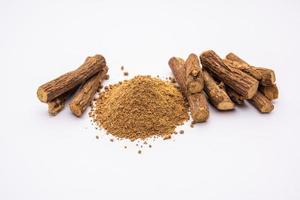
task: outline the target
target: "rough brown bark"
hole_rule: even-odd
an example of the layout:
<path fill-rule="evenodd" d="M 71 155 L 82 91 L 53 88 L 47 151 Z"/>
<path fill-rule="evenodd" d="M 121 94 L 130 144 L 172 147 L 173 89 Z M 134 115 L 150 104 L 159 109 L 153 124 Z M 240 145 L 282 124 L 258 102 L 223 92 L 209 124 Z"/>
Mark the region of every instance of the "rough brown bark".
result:
<path fill-rule="evenodd" d="M 223 59 L 224 64 L 225 64 L 230 67 L 238 69 L 248 74 L 256 79 L 260 81 L 262 78 L 262 74 L 257 70 L 255 70 L 257 69 L 248 65 L 248 64 L 235 61 L 227 59 Z"/>
<path fill-rule="evenodd" d="M 227 94 L 224 89 L 220 88 L 213 78 L 211 77 L 207 71 L 203 71 L 203 75 L 205 83 L 204 89 L 209 98 L 209 101 L 219 110 L 230 110 L 234 109 L 234 104 L 231 100 Z"/>
<path fill-rule="evenodd" d="M 238 105 L 242 105 L 244 104 L 244 100 L 245 100 L 242 96 L 237 93 L 229 87 L 227 86 L 222 82 L 220 82 L 219 85 L 219 87 L 224 89 L 228 95 L 231 100 L 232 101 L 236 104 Z"/>
<path fill-rule="evenodd" d="M 244 72 L 250 75 L 260 81 L 260 84 L 264 86 L 269 86 L 274 84 L 276 80 L 275 73 L 273 70 L 265 68 L 259 67 L 255 67 L 250 65 L 246 62 L 233 53 L 228 53 L 225 60 L 225 64 L 235 68 L 239 69 Z"/>
<path fill-rule="evenodd" d="M 205 95 L 203 91 L 199 93 L 191 94 L 187 92 L 186 81 L 186 71 L 184 66 L 185 62 L 183 59 L 176 57 L 172 57 L 169 61 L 169 65 L 179 86 L 180 86 L 182 92 L 186 97 L 189 103 L 191 112 L 192 118 L 194 122 L 204 122 L 208 119 L 209 115 L 208 103 L 207 102 Z"/>
<path fill-rule="evenodd" d="M 227 86 L 222 82 L 220 84 L 219 82 L 219 87 L 224 89 L 230 98 L 235 104 L 239 105 L 243 105 L 244 104 L 244 100 L 246 100 L 242 97 L 229 87 Z"/>
<path fill-rule="evenodd" d="M 37 93 L 38 98 L 43 102 L 48 102 L 73 88 L 82 83 L 88 79 L 92 76 L 101 71 L 106 65 L 106 63 L 104 57 L 100 55 L 96 55 L 92 57 L 88 57 L 82 65 L 77 69 L 73 71 L 67 73 L 49 82 L 44 84 L 38 88 Z"/>
<path fill-rule="evenodd" d="M 243 98 L 249 99 L 253 97 L 257 91 L 258 85 L 258 81 L 251 76 L 237 69 L 226 66 L 223 61 L 214 51 L 211 50 L 203 52 L 200 56 L 200 58 L 203 68 L 204 68 L 215 76 L 221 81 L 233 89 L 236 93 L 240 94 Z"/>
<path fill-rule="evenodd" d="M 276 85 L 266 86 L 261 86 L 263 85 L 259 86 L 259 91 L 263 94 L 270 100 L 277 99 L 279 94 L 279 93 L 278 89 Z"/>
<path fill-rule="evenodd" d="M 260 92 L 258 91 L 253 98 L 248 100 L 254 107 L 262 113 L 267 113 L 271 112 L 274 108 L 274 106 L 270 100 Z"/>
<path fill-rule="evenodd" d="M 100 72 L 89 79 L 83 84 L 80 87 L 72 99 L 69 105 L 72 112 L 75 116 L 80 117 L 91 103 L 93 99 L 93 98 L 101 84 L 101 82 L 105 79 L 108 69 L 108 67 L 104 67 Z"/>
<path fill-rule="evenodd" d="M 48 105 L 48 113 L 53 116 L 56 116 L 65 106 L 65 102 L 67 98 L 67 95 L 63 94 L 62 95 L 47 103 Z"/>
<path fill-rule="evenodd" d="M 267 68 L 257 67 L 255 68 L 261 73 L 262 79 L 260 80 L 260 84 L 264 86 L 270 86 L 275 84 L 276 79 L 275 72 L 272 70 Z"/>
<path fill-rule="evenodd" d="M 207 120 L 209 116 L 209 110 L 207 100 L 204 91 L 201 91 L 203 92 L 188 95 L 188 97 L 187 98 L 190 106 L 191 114 L 193 121 L 193 122 L 198 123 L 207 121 Z"/>
<path fill-rule="evenodd" d="M 204 81 L 201 66 L 200 68 L 200 64 L 198 56 L 195 54 L 190 54 L 186 61 L 185 62 L 186 76 L 186 80 L 187 92 L 190 93 L 198 93 L 202 91 L 204 87 Z"/>
<path fill-rule="evenodd" d="M 51 101 L 47 103 L 48 105 L 48 113 L 53 116 L 55 116 L 65 107 L 65 103 L 68 98 L 75 93 L 78 88 L 79 87 L 75 87 L 75 88 L 70 90 L 63 94 L 57 97 Z"/>
<path fill-rule="evenodd" d="M 225 86 L 225 89 L 228 95 L 232 101 L 238 105 L 243 105 L 244 103 L 244 98 L 238 94 L 233 90 L 229 87 Z"/>
<path fill-rule="evenodd" d="M 182 92 L 186 97 L 187 95 L 187 90 L 186 83 L 185 70 L 184 66 L 185 62 L 182 58 L 176 57 L 172 57 L 169 61 L 168 63 L 172 71 L 176 81 L 178 84 Z"/>

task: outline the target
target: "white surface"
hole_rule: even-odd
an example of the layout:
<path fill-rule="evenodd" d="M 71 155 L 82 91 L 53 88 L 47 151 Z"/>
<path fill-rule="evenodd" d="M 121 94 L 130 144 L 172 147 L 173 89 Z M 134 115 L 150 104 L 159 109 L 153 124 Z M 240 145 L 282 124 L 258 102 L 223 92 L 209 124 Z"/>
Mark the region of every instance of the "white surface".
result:
<path fill-rule="evenodd" d="M 25 199 L 217 199 L 293 200 L 300 199 L 300 172 L 299 85 L 300 5 L 299 1 L 253 1 L 249 2 L 233 1 L 173 1 L 169 3 L 157 1 L 146 2 L 136 1 L 8 1 L 1 0 L 0 5 L 1 109 L 0 122 L 0 200 Z M 261 115 L 250 104 L 233 112 L 218 112 L 211 108 L 211 115 L 208 122 L 191 129 L 187 122 L 184 135 L 179 135 L 168 141 L 160 141 L 152 142 L 153 147 L 144 149 L 140 156 L 134 143 L 126 142 L 109 142 L 110 137 L 101 135 L 99 140 L 95 140 L 96 131 L 90 123 L 87 114 L 81 119 L 74 118 L 67 108 L 55 118 L 48 116 L 46 106 L 36 99 L 36 90 L 39 85 L 67 71 L 74 69 L 83 62 L 86 56 L 98 53 L 105 55 L 110 68 L 111 79 L 109 84 L 124 79 L 119 66 L 124 65 L 131 75 L 144 74 L 167 76 L 171 74 L 167 62 L 171 56 L 180 56 L 186 58 L 189 53 L 194 52 L 198 54 L 207 49 L 213 49 L 223 57 L 230 51 L 235 52 L 250 63 L 262 66 L 270 66 L 276 71 L 278 84 L 280 89 L 280 99 L 275 102 L 275 109 L 270 115 Z M 124 144 L 129 145 L 127 150 L 123 149 Z"/>

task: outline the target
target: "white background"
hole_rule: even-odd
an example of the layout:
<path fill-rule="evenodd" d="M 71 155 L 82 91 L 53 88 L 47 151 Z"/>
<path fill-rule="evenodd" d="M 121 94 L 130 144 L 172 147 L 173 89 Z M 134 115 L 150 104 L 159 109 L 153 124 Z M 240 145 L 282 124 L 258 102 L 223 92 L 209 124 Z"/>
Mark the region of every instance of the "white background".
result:
<path fill-rule="evenodd" d="M 279 1 L 172 1 L 168 2 L 156 1 L 143 2 L 137 1 L 20 1 L 0 0 L 0 106 L 0 200 L 23 199 L 208 199 L 230 200 L 251 199 L 293 200 L 300 199 L 300 135 L 299 123 L 300 101 L 299 88 L 300 2 L 295 0 Z M 96 140 L 95 135 L 99 133 L 90 123 L 87 113 L 79 120 L 66 109 L 56 117 L 49 117 L 46 105 L 39 102 L 36 96 L 36 90 L 39 85 L 79 66 L 87 56 L 99 53 L 104 55 L 110 68 L 110 83 L 118 82 L 124 78 L 120 69 L 123 64 L 131 77 L 140 74 L 167 76 L 171 74 L 167 61 L 172 56 L 186 57 L 193 52 L 198 54 L 207 49 L 212 49 L 222 56 L 231 51 L 236 53 L 253 65 L 272 67 L 276 72 L 280 95 L 271 114 L 260 114 L 249 104 L 232 112 L 219 112 L 212 108 L 210 117 L 207 123 L 190 128 L 188 123 L 184 126 L 185 134 L 174 137 L 169 141 L 151 141 L 153 148 L 143 148 L 141 155 L 137 153 L 138 149 L 135 144 L 127 141 L 109 141 L 111 137 L 100 132 L 100 140 Z"/>

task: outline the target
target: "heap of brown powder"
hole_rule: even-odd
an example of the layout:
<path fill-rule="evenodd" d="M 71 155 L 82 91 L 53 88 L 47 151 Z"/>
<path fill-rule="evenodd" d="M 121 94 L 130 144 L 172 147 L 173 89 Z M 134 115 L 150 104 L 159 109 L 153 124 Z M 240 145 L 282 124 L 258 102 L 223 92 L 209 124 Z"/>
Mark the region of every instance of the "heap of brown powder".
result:
<path fill-rule="evenodd" d="M 100 96 L 96 101 L 91 112 L 91 116 L 96 124 L 97 125 L 105 129 L 113 135 L 119 138 L 124 138 L 132 140 L 141 139 L 145 139 L 152 136 L 169 137 L 175 130 L 176 126 L 182 124 L 189 119 L 188 111 L 183 97 L 180 91 L 173 85 L 167 81 L 163 81 L 157 78 L 153 78 L 149 76 L 137 76 L 130 80 L 127 80 L 111 86 L 106 90 L 100 94 Z"/>

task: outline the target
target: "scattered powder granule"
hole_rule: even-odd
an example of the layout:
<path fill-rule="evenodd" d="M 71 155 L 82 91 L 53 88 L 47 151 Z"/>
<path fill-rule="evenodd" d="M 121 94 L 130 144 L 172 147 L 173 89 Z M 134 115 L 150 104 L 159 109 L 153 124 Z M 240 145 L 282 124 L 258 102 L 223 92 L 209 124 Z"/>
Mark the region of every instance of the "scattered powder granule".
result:
<path fill-rule="evenodd" d="M 162 139 L 165 140 L 171 139 L 171 135 L 167 135 Z"/>
<path fill-rule="evenodd" d="M 127 72 L 122 73 L 125 75 L 123 76 L 128 76 L 130 74 Z"/>
<path fill-rule="evenodd" d="M 173 78 L 170 80 L 172 81 L 170 82 L 175 84 L 176 82 L 175 78 Z"/>
<path fill-rule="evenodd" d="M 143 140 L 149 137 L 158 136 L 163 138 L 174 133 L 176 126 L 181 125 L 187 120 L 189 119 L 188 110 L 181 92 L 175 86 L 169 82 L 147 76 L 137 76 L 132 79 L 110 86 L 108 90 L 101 92 L 99 97 L 93 107 L 94 112 L 91 115 L 94 120 L 96 125 L 105 129 L 111 134 L 119 138 L 129 139 L 132 141 L 139 139 Z"/>
<path fill-rule="evenodd" d="M 104 78 L 104 80 L 109 80 L 110 77 L 107 73 Z"/>
<path fill-rule="evenodd" d="M 121 66 L 121 70 L 123 71 L 124 70 L 124 66 Z"/>

